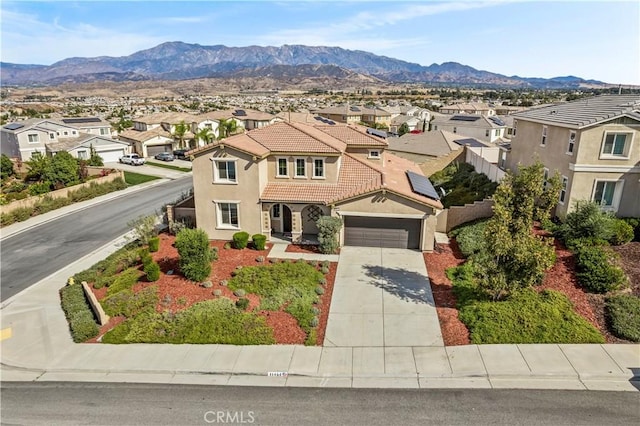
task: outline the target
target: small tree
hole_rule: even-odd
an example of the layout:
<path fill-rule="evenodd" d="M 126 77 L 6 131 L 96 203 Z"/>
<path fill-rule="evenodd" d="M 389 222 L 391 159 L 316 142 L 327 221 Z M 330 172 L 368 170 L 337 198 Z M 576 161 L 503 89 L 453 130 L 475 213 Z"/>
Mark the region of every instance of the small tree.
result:
<path fill-rule="evenodd" d="M 94 166 L 99 167 L 104 166 L 103 158 L 99 155 L 98 154 L 92 144 L 90 147 L 90 157 L 88 163 L 89 166 Z"/>
<path fill-rule="evenodd" d="M 56 187 L 65 187 L 74 185 L 79 182 L 80 170 L 78 162 L 71 154 L 66 151 L 62 151 L 57 153 L 52 159 L 50 168 L 47 169 L 44 175 L 44 179 L 52 183 Z"/>
<path fill-rule="evenodd" d="M 2 181 L 3 181 L 10 177 L 15 175 L 14 165 L 10 158 L 5 154 L 0 155 L 0 177 Z"/>
<path fill-rule="evenodd" d="M 189 130 L 189 125 L 183 121 L 181 121 L 181 122 L 174 125 L 173 134 L 174 138 L 178 141 L 180 149 L 181 148 L 185 148 L 185 136 L 186 134 Z"/>
<path fill-rule="evenodd" d="M 203 281 L 210 275 L 211 271 L 212 253 L 210 247 L 208 234 L 200 229 L 191 229 L 185 228 L 178 233 L 175 244 L 180 258 L 179 263 L 182 274 L 187 278 L 193 281 Z"/>
<path fill-rule="evenodd" d="M 140 245 L 149 245 L 150 241 L 158 235 L 158 230 L 157 232 L 156 226 L 158 222 L 158 217 L 154 215 L 148 216 L 141 216 L 136 219 L 131 221 L 127 224 L 133 231 L 133 240 L 137 240 Z"/>
<path fill-rule="evenodd" d="M 219 134 L 218 139 L 222 139 L 227 137 L 237 132 L 238 130 L 237 122 L 232 118 L 228 119 L 221 119 L 219 122 Z"/>
<path fill-rule="evenodd" d="M 332 254 L 336 253 L 339 246 L 337 238 L 337 234 L 343 225 L 342 219 L 337 217 L 327 216 L 322 216 L 315 222 L 318 229 L 318 238 L 320 245 L 320 251 L 325 254 Z"/>
<path fill-rule="evenodd" d="M 398 134 L 401 136 L 407 133 L 409 133 L 410 130 L 408 125 L 406 122 L 401 124 L 398 130 Z"/>
<path fill-rule="evenodd" d="M 212 142 L 215 138 L 213 131 L 209 128 L 206 127 L 201 129 L 196 133 L 197 140 L 198 139 L 202 141 L 206 144 L 208 144 Z"/>
<path fill-rule="evenodd" d="M 27 178 L 40 181 L 45 180 L 48 173 L 51 167 L 51 157 L 45 155 L 38 151 L 31 153 L 31 158 L 25 162 L 27 165 Z"/>

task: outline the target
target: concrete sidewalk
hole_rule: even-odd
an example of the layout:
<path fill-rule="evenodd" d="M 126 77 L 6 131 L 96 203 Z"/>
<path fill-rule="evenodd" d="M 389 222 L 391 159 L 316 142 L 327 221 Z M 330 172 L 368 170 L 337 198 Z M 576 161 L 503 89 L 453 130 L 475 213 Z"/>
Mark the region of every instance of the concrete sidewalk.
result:
<path fill-rule="evenodd" d="M 75 344 L 71 341 L 66 320 L 60 306 L 58 292 L 69 276 L 94 264 L 119 248 L 125 241 L 124 237 L 109 244 L 6 301 L 0 311 L 2 380 L 51 381 L 103 381 L 280 386 L 424 388 L 525 388 L 550 389 L 637 390 L 640 384 L 631 380 L 640 375 L 640 345 L 476 345 L 445 347 L 440 344 L 429 346 L 374 346 L 310 347 L 291 345 L 257 346 L 210 345 L 161 345 L 145 344 L 125 345 Z"/>

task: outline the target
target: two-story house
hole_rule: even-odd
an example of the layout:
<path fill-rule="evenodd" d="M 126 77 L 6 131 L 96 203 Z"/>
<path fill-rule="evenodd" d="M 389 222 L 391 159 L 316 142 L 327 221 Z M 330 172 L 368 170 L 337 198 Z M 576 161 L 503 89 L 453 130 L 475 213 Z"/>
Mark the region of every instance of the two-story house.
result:
<path fill-rule="evenodd" d="M 619 216 L 640 217 L 640 95 L 604 95 L 551 106 L 529 110 L 513 114 L 515 133 L 506 156 L 506 167 L 514 171 L 520 164 L 529 165 L 538 159 L 544 164 L 546 173 L 561 172 L 562 189 L 555 215 L 563 217 L 575 207 L 575 202 L 581 200 L 592 200 L 601 204 L 602 208 L 614 212 Z"/>
<path fill-rule="evenodd" d="M 483 142 L 498 143 L 504 140 L 508 126 L 499 117 L 493 116 L 487 117 L 483 115 L 472 114 L 470 115 L 447 115 L 437 114 L 431 122 L 431 131 L 437 131 L 442 130 L 461 135 L 474 138 Z"/>
<path fill-rule="evenodd" d="M 193 147 L 195 137 L 194 133 L 198 119 L 191 114 L 178 112 L 167 112 L 165 113 L 158 113 L 133 119 L 133 128 L 124 131 L 120 133 L 119 138 L 131 144 L 135 152 L 144 157 L 150 157 L 163 152 L 170 152 L 179 147 L 178 136 L 175 131 L 178 124 L 184 123 L 187 127 L 187 131 L 182 135 L 183 143 L 188 147 Z"/>
<path fill-rule="evenodd" d="M 480 102 L 472 102 L 470 103 L 459 103 L 440 107 L 439 112 L 446 114 L 465 114 L 480 115 L 488 117 L 492 116 L 496 114 L 494 107 L 488 104 Z"/>
<path fill-rule="evenodd" d="M 435 212 L 443 207 L 431 184 L 416 164 L 387 152 L 385 139 L 371 135 L 361 128 L 349 125 L 311 124 L 280 122 L 269 126 L 233 136 L 189 152 L 194 157 L 193 166 L 194 200 L 197 226 L 206 231 L 210 238 L 228 240 L 238 231 L 266 235 L 269 239 L 273 233 L 283 234 L 298 243 L 306 236 L 317 235 L 316 219 L 325 215 L 340 216 L 345 220 L 339 241 L 344 245 L 414 248 L 427 251 L 434 248 Z"/>
<path fill-rule="evenodd" d="M 373 127 L 382 126 L 388 129 L 391 124 L 392 113 L 381 108 L 352 105 L 346 104 L 347 105 L 336 106 L 323 109 L 316 111 L 316 114 L 337 122 L 351 124 L 364 123 Z"/>

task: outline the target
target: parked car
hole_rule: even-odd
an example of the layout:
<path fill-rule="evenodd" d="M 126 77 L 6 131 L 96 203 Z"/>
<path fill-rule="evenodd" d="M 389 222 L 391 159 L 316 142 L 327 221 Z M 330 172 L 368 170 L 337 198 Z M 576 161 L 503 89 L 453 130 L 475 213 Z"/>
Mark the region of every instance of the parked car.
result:
<path fill-rule="evenodd" d="M 187 149 L 178 149 L 173 151 L 173 154 L 175 158 L 185 160 L 189 160 L 189 156 L 186 153 L 190 151 Z"/>
<path fill-rule="evenodd" d="M 163 152 L 154 156 L 155 159 L 163 161 L 168 161 L 166 162 L 172 161 L 174 160 L 174 156 L 172 153 L 168 152 Z"/>
<path fill-rule="evenodd" d="M 145 163 L 145 159 L 141 157 L 137 154 L 125 154 L 124 156 L 120 157 L 119 161 L 123 164 L 136 165 L 134 166 L 146 164 Z"/>

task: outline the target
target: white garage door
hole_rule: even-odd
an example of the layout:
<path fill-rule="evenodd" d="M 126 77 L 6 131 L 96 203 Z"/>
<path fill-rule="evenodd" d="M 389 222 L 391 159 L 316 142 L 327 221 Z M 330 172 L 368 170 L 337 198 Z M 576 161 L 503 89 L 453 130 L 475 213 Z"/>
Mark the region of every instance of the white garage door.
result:
<path fill-rule="evenodd" d="M 117 150 L 111 150 L 98 152 L 98 153 L 102 158 L 104 163 L 111 162 L 118 162 L 120 157 L 124 156 L 124 149 L 119 149 Z"/>

